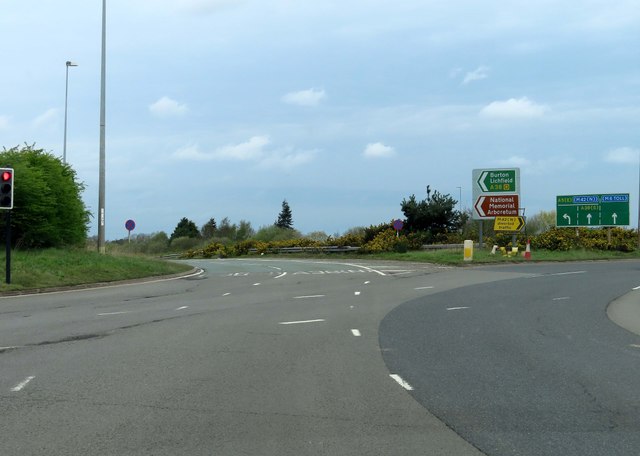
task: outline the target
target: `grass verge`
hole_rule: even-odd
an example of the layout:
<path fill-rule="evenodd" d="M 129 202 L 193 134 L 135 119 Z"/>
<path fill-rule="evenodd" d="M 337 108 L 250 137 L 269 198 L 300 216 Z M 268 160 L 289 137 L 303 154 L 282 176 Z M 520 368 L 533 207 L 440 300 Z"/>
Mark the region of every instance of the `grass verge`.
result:
<path fill-rule="evenodd" d="M 84 250 L 47 249 L 32 251 L 13 251 L 11 258 L 11 285 L 6 285 L 5 280 L 6 271 L 5 266 L 6 260 L 4 255 L 0 256 L 0 267 L 2 283 L 0 287 L 0 292 L 13 291 L 19 291 L 117 281 L 173 274 L 189 270 L 191 266 L 141 256 L 105 255 Z"/>

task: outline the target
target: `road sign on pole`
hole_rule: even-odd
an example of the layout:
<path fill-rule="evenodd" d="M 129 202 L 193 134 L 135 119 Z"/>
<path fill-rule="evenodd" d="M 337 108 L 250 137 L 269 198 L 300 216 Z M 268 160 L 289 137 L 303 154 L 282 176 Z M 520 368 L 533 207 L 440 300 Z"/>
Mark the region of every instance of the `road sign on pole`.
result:
<path fill-rule="evenodd" d="M 629 203 L 630 199 L 628 193 L 619 193 L 617 194 L 562 195 L 556 197 L 556 227 L 563 227 L 629 226 L 630 224 L 630 214 Z"/>
<path fill-rule="evenodd" d="M 495 218 L 494 225 L 494 231 L 519 232 L 524 228 L 525 224 L 525 218 L 521 216 L 511 217 L 499 216 Z"/>
<path fill-rule="evenodd" d="M 519 216 L 520 172 L 519 168 L 510 168 L 508 169 L 474 169 L 472 172 L 472 183 L 474 207 L 473 214 L 473 218 L 477 220 L 492 219 L 499 216 Z"/>

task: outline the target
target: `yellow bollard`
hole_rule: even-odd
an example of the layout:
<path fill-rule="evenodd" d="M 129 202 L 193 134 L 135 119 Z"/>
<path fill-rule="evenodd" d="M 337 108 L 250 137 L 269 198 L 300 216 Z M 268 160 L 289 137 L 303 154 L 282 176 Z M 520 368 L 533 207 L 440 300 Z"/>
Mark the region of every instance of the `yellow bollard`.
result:
<path fill-rule="evenodd" d="M 464 243 L 464 261 L 472 261 L 473 259 L 473 241 L 471 240 L 465 240 Z"/>

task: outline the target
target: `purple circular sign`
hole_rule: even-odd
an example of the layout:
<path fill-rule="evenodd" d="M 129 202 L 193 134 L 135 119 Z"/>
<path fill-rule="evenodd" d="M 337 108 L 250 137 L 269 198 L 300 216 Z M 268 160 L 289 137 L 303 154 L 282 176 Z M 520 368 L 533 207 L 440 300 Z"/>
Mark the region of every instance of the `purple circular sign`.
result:
<path fill-rule="evenodd" d="M 401 220 L 398 219 L 393 222 L 393 228 L 397 231 L 399 231 L 403 229 L 404 224 L 402 220 Z"/>
<path fill-rule="evenodd" d="M 128 231 L 132 231 L 134 230 L 136 225 L 134 220 L 133 220 L 130 219 L 125 222 L 125 227 Z"/>

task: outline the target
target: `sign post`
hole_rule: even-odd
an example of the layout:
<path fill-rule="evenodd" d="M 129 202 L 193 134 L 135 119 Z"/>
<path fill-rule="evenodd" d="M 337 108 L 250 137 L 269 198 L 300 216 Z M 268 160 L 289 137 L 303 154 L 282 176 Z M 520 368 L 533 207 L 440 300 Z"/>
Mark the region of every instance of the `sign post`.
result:
<path fill-rule="evenodd" d="M 399 233 L 403 228 L 404 224 L 402 220 L 398 219 L 393 221 L 393 227 L 396 231 L 396 237 L 399 237 Z"/>
<path fill-rule="evenodd" d="M 128 233 L 128 241 L 130 244 L 131 231 L 133 231 L 134 230 L 136 225 L 134 220 L 133 220 L 130 219 L 125 222 L 125 228 L 127 229 Z"/>

